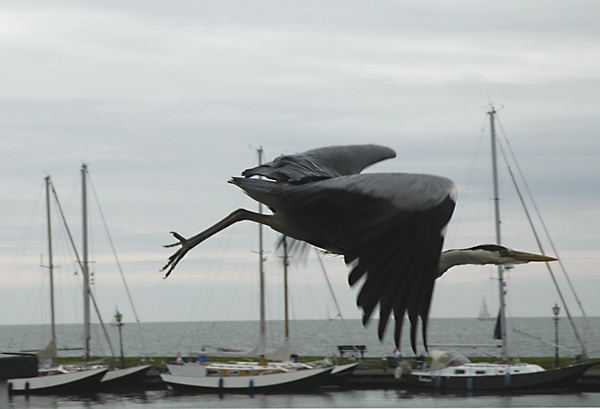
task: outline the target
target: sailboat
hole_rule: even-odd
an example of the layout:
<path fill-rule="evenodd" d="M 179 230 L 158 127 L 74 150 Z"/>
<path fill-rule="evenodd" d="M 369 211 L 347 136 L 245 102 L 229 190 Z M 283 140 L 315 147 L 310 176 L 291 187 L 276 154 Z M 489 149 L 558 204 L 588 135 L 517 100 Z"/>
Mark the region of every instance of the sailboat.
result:
<path fill-rule="evenodd" d="M 54 274 L 50 202 L 50 176 L 45 177 L 48 254 L 48 266 L 50 282 L 50 305 L 51 327 L 51 340 L 45 349 L 37 353 L 39 359 L 44 365 L 47 361 L 49 365 L 38 369 L 38 377 L 8 379 L 8 388 L 11 393 L 21 393 L 76 392 L 97 386 L 107 372 L 109 368 L 96 368 L 85 370 L 75 370 L 67 365 L 56 366 L 57 351 L 54 306 Z"/>
<path fill-rule="evenodd" d="M 90 357 L 90 341 L 91 337 L 90 324 L 90 300 L 94 301 L 99 320 L 103 326 L 101 318 L 90 288 L 88 249 L 88 222 L 87 199 L 87 164 L 83 163 L 81 167 L 82 199 L 82 233 L 83 237 L 82 254 L 82 260 L 79 260 L 79 256 L 76 254 L 82 272 L 83 280 L 84 310 L 83 336 L 84 342 L 84 358 L 87 364 Z M 105 373 L 101 380 L 101 386 L 105 388 L 111 386 L 120 386 L 129 385 L 139 381 L 150 368 L 151 365 L 146 364 L 127 368 L 115 369 L 111 369 Z M 99 366 L 95 364 L 91 366 Z"/>
<path fill-rule="evenodd" d="M 479 312 L 478 317 L 479 320 L 487 321 L 488 320 L 493 320 L 495 319 L 490 313 L 488 309 L 487 304 L 485 298 L 482 298 L 482 301 Z"/>
<path fill-rule="evenodd" d="M 94 389 L 130 385 L 140 380 L 152 365 L 138 365 L 133 367 L 117 369 L 111 368 L 104 364 L 90 361 L 90 342 L 91 338 L 90 315 L 90 306 L 92 301 L 112 352 L 112 346 L 109 340 L 96 302 L 90 287 L 88 245 L 88 219 L 87 196 L 87 165 L 83 163 L 81 169 L 82 207 L 82 258 L 80 258 L 56 194 L 48 177 L 46 181 L 47 208 L 50 209 L 50 193 L 51 187 L 54 194 L 63 223 L 69 237 L 76 260 L 82 272 L 83 282 L 83 362 L 78 364 L 62 365 L 56 371 L 51 369 L 51 373 L 71 374 L 71 377 L 75 377 L 74 373 L 81 373 L 91 370 L 103 372 L 99 384 L 94 386 Z M 56 358 L 55 333 L 53 319 L 52 330 L 52 341 L 49 345 L 41 354 L 45 357 Z M 51 281 L 51 315 L 54 316 L 52 281 L 53 273 L 52 259 L 50 255 L 49 265 Z M 48 209 L 48 239 L 51 244 L 50 218 Z M 24 383 L 23 387 L 28 387 Z"/>
<path fill-rule="evenodd" d="M 494 338 L 501 340 L 501 354 L 500 363 L 472 363 L 459 353 L 435 350 L 430 353 L 432 360 L 429 368 L 412 370 L 401 375 L 403 382 L 409 385 L 428 388 L 468 390 L 496 390 L 565 387 L 571 386 L 595 363 L 582 363 L 563 368 L 547 370 L 538 365 L 516 362 L 509 362 L 507 343 L 505 300 L 506 290 L 503 273 L 506 267 L 498 264 L 499 302 L 499 311 L 494 332 Z M 496 149 L 497 145 L 495 130 L 495 110 L 492 105 L 489 112 L 492 153 L 492 170 L 494 194 L 496 244 L 500 245 L 501 241 L 500 228 L 500 216 L 497 171 Z"/>
<path fill-rule="evenodd" d="M 255 356 L 260 357 L 260 361 L 215 362 L 203 362 L 172 364 L 166 365 L 170 373 L 159 375 L 168 387 L 178 389 L 230 392 L 246 391 L 251 392 L 292 389 L 296 391 L 300 389 L 311 389 L 318 386 L 332 374 L 334 367 L 329 364 L 319 367 L 291 361 L 287 307 L 287 249 L 284 237 L 284 283 L 285 305 L 285 336 L 283 344 L 278 348 L 267 352 L 266 345 L 265 289 L 263 262 L 264 262 L 262 225 L 258 224 L 259 248 L 259 267 L 260 319 L 258 345 L 252 350 L 219 349 L 214 355 L 221 356 Z M 258 148 L 258 163 L 262 165 L 262 148 Z M 356 364 L 344 368 L 335 368 L 336 372 L 353 368 Z M 258 213 L 262 213 L 262 204 L 259 203 Z M 267 362 L 265 358 L 279 360 Z"/>

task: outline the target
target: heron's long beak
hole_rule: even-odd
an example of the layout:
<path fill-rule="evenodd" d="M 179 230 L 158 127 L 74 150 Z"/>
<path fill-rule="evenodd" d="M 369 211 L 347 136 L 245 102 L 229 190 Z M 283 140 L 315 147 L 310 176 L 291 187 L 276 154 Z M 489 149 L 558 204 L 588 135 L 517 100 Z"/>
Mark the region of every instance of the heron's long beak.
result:
<path fill-rule="evenodd" d="M 509 256 L 517 262 L 525 263 L 530 262 L 544 262 L 557 261 L 558 259 L 552 257 L 530 253 L 513 250 L 509 250 Z"/>

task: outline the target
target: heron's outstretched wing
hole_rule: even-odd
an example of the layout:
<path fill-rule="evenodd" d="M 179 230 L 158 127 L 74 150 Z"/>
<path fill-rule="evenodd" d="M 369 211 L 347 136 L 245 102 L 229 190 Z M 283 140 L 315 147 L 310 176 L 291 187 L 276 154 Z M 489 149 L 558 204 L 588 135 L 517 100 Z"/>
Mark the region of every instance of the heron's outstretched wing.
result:
<path fill-rule="evenodd" d="M 254 198 L 268 205 L 280 219 L 290 235 L 335 253 L 343 254 L 351 269 L 348 279 L 352 286 L 364 277 L 356 303 L 363 309 L 363 323 L 367 323 L 377 306 L 380 318 L 378 333 L 382 339 L 390 314 L 395 313 L 395 343 L 399 345 L 402 322 L 406 312 L 411 322 L 411 341 L 414 350 L 418 317 L 422 320 L 424 341 L 426 346 L 425 333 L 429 308 L 443 241 L 443 231 L 453 212 L 456 194 L 454 183 L 447 179 L 434 176 L 402 174 L 361 174 L 328 179 L 300 185 L 293 185 L 262 180 L 237 178 L 233 181 Z"/>
<path fill-rule="evenodd" d="M 300 184 L 317 180 L 360 173 L 366 167 L 382 160 L 395 157 L 395 152 L 389 148 L 377 145 L 349 145 L 345 146 L 333 146 L 314 149 L 296 155 L 283 155 L 266 164 L 245 170 L 241 175 L 248 177 L 259 175 L 281 182 Z"/>

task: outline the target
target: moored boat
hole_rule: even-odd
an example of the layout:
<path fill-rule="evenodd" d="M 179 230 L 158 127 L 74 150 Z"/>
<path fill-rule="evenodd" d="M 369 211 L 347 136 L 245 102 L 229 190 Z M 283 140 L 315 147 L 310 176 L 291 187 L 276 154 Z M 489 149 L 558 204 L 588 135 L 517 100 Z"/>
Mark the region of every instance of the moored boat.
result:
<path fill-rule="evenodd" d="M 432 359 L 429 368 L 412 369 L 405 365 L 397 369 L 396 377 L 401 379 L 407 385 L 441 389 L 478 390 L 533 389 L 541 388 L 573 386 L 594 363 L 578 363 L 568 367 L 546 370 L 539 365 L 516 362 L 510 363 L 508 358 L 506 312 L 505 298 L 507 291 L 504 279 L 504 271 L 510 267 L 498 265 L 499 301 L 499 310 L 494 330 L 494 338 L 500 340 L 501 355 L 498 363 L 472 363 L 464 356 L 455 352 L 437 351 L 431 351 L 430 355 Z M 488 114 L 490 118 L 490 124 L 495 216 L 496 244 L 500 246 L 500 218 L 496 151 L 497 141 L 495 133 L 495 119 L 496 111 L 492 105 Z M 479 319 L 492 319 L 483 298 Z M 573 329 L 582 349 L 581 358 L 586 359 L 585 347 L 578 334 L 573 323 Z M 565 309 L 570 318 L 566 304 Z"/>
<path fill-rule="evenodd" d="M 169 373 L 160 376 L 168 386 L 176 388 L 230 391 L 250 390 L 255 391 L 278 389 L 285 389 L 293 385 L 294 390 L 316 387 L 321 383 L 333 376 L 334 367 L 328 360 L 313 366 L 292 361 L 289 331 L 287 271 L 288 263 L 286 236 L 282 238 L 283 254 L 285 334 L 283 344 L 274 350 L 267 350 L 266 343 L 265 294 L 263 261 L 264 263 L 262 225 L 258 224 L 259 247 L 258 251 L 259 269 L 260 320 L 259 341 L 256 347 L 250 350 L 243 350 L 218 347 L 214 354 L 207 353 L 203 345 L 202 361 L 190 363 L 179 362 L 175 365 L 167 365 Z M 242 356 L 260 359 L 255 361 L 211 362 L 207 360 L 206 355 L 217 356 Z M 340 379 L 352 370 L 355 364 L 336 371 Z M 259 166 L 262 162 L 262 148 L 258 148 Z M 262 205 L 259 204 L 259 214 L 262 214 Z M 272 361 L 267 362 L 265 358 Z"/>
<path fill-rule="evenodd" d="M 262 392 L 274 390 L 290 390 L 297 391 L 317 388 L 331 373 L 332 367 L 285 371 L 281 368 L 275 370 L 259 371 L 253 374 L 245 374 L 253 369 L 245 365 L 241 365 L 236 368 L 232 363 L 225 369 L 207 369 L 205 376 L 186 376 L 166 374 L 161 375 L 162 380 L 171 388 L 188 390 L 222 392 L 230 391 L 241 392 L 245 391 L 250 392 L 258 391 Z"/>
<path fill-rule="evenodd" d="M 102 378 L 108 370 L 107 368 L 84 370 L 80 371 L 76 370 L 73 371 L 61 366 L 47 370 L 39 370 L 37 377 L 8 379 L 8 388 L 10 393 L 56 393 L 60 392 L 67 393 L 76 393 L 89 390 L 98 386 Z"/>
<path fill-rule="evenodd" d="M 42 365 L 38 370 L 38 375 L 34 377 L 14 378 L 8 380 L 8 388 L 10 393 L 39 393 L 64 391 L 65 392 L 77 392 L 98 385 L 108 369 L 103 367 L 86 369 L 71 367 L 64 365 L 55 365 L 57 355 L 54 304 L 53 272 L 54 268 L 53 259 L 52 236 L 50 217 L 50 196 L 51 182 L 48 175 L 45 179 L 46 203 L 47 239 L 48 251 L 48 266 L 50 281 L 50 298 L 51 340 L 46 348 L 36 353 Z"/>
<path fill-rule="evenodd" d="M 546 370 L 538 365 L 518 362 L 514 363 L 472 363 L 465 357 L 455 352 L 437 351 L 431 351 L 432 363 L 429 368 L 421 369 L 414 369 L 402 374 L 401 380 L 405 384 L 411 386 L 434 389 L 463 390 L 502 390 L 525 389 L 566 388 L 574 386 L 578 379 L 595 363 L 586 363 L 550 370 Z"/>
<path fill-rule="evenodd" d="M 151 365 L 147 364 L 145 365 L 140 365 L 128 368 L 120 369 L 114 369 L 107 371 L 101 380 L 101 387 L 125 386 L 129 386 L 133 384 L 139 383 L 146 373 L 151 367 Z"/>

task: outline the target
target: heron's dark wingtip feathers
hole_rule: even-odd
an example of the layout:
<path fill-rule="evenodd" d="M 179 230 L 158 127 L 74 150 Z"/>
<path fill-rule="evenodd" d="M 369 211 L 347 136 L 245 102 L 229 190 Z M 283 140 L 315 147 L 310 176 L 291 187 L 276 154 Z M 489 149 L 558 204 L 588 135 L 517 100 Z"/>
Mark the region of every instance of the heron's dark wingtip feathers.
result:
<path fill-rule="evenodd" d="M 427 329 L 429 313 L 429 309 L 431 304 L 435 282 L 435 280 L 431 280 L 431 281 L 427 283 L 423 290 L 423 294 L 420 299 L 418 315 L 421 318 L 422 334 L 423 343 L 426 351 L 428 350 L 427 335 Z"/>
<path fill-rule="evenodd" d="M 382 322 L 380 319 L 378 326 L 378 337 L 379 341 L 383 341 L 384 336 L 387 325 L 387 319 L 386 322 L 382 324 Z"/>
<path fill-rule="evenodd" d="M 400 344 L 402 328 L 404 317 L 404 311 L 400 312 L 399 313 L 399 309 L 395 308 L 394 309 L 394 318 L 395 322 L 394 335 L 394 340 L 395 346 L 399 349 L 400 349 L 401 343 Z"/>
<path fill-rule="evenodd" d="M 388 304 L 384 305 L 380 305 L 380 315 L 378 327 L 378 337 L 380 341 L 382 341 L 385 335 L 387 325 L 391 311 L 391 306 Z"/>
<path fill-rule="evenodd" d="M 370 313 L 368 314 L 365 312 L 363 312 L 362 321 L 362 325 L 366 327 L 368 325 L 370 318 Z"/>
<path fill-rule="evenodd" d="M 427 353 L 428 351 L 427 335 L 426 326 L 426 322 L 422 321 L 422 335 L 424 348 Z M 416 354 L 416 351 L 415 352 Z"/>
<path fill-rule="evenodd" d="M 416 318 L 409 313 L 409 319 L 411 327 L 410 330 L 410 341 L 412 350 L 416 353 L 417 351 L 416 345 L 417 345 L 416 341 L 416 337 L 418 324 L 418 318 Z"/>
<path fill-rule="evenodd" d="M 361 277 L 363 277 L 366 272 L 366 268 L 360 264 L 358 264 L 353 268 L 348 276 L 348 282 L 350 286 L 354 286 L 358 281 Z"/>

